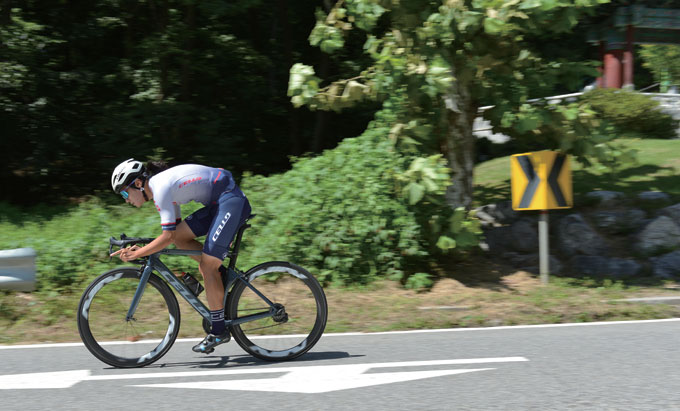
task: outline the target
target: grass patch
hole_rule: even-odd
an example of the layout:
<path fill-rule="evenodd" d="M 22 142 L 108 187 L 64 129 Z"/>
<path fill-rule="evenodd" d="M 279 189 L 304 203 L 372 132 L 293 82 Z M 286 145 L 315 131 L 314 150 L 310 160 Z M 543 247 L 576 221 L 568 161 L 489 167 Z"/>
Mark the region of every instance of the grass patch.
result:
<path fill-rule="evenodd" d="M 436 282 L 430 291 L 423 293 L 405 289 L 395 282 L 386 280 L 377 281 L 371 287 L 351 290 L 332 288 L 326 290 L 329 307 L 329 316 L 326 332 L 343 332 L 354 331 L 367 332 L 458 327 L 481 327 L 507 325 L 651 319 L 675 317 L 680 315 L 680 307 L 672 305 L 617 302 L 612 300 L 651 296 L 680 296 L 680 291 L 660 285 L 652 286 L 629 286 L 620 282 L 552 277 L 549 285 L 543 286 L 537 277 L 528 273 L 503 268 L 502 275 L 467 284 L 467 278 L 443 278 Z M 14 344 L 32 342 L 62 342 L 79 341 L 74 312 L 78 296 L 39 296 L 23 293 L 0 293 L 0 311 L 10 315 L 0 317 L 0 344 Z M 203 335 L 202 320 L 183 299 L 179 298 L 182 321 L 180 337 L 198 337 Z M 37 323 L 43 331 L 38 337 L 26 331 L 34 328 Z M 60 311 L 59 321 L 50 320 Z M 264 333 L 272 333 L 265 328 Z"/>
<path fill-rule="evenodd" d="M 664 191 L 676 200 L 680 200 L 680 157 L 676 154 L 680 152 L 680 140 L 642 139 L 621 139 L 616 142 L 628 149 L 637 150 L 637 163 L 628 165 L 617 172 L 606 172 L 595 167 L 585 168 L 575 161 L 571 161 L 574 195 L 576 204 L 580 202 L 582 196 L 590 191 L 599 190 L 619 191 L 630 197 L 644 191 Z M 481 205 L 510 199 L 510 157 L 500 157 L 478 164 L 475 169 L 475 204 Z"/>

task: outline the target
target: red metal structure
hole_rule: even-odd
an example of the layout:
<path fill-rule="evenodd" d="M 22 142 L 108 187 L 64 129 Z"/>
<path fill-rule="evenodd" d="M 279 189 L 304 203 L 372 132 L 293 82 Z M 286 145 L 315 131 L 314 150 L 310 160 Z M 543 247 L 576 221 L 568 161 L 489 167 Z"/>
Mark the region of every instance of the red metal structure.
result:
<path fill-rule="evenodd" d="M 633 65 L 634 61 L 633 44 L 680 44 L 680 9 L 660 8 L 649 7 L 645 5 L 636 4 L 617 8 L 613 16 L 598 28 L 590 33 L 588 41 L 600 45 L 603 64 L 602 75 L 597 81 L 598 86 L 609 88 L 633 87 Z"/>

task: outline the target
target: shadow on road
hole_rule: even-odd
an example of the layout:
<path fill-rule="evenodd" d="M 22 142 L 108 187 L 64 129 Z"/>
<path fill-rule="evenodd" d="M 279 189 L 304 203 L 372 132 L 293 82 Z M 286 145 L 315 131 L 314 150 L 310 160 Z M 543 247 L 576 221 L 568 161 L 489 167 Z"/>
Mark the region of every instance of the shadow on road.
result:
<path fill-rule="evenodd" d="M 227 367 L 231 368 L 249 366 L 247 367 L 258 366 L 268 366 L 278 363 L 260 360 L 248 354 L 233 356 L 222 356 L 212 355 L 197 357 L 203 360 L 183 362 L 165 363 L 159 363 L 147 366 L 146 369 L 190 368 L 209 368 L 214 369 Z M 287 362 L 291 364 L 300 363 L 314 362 L 347 358 L 363 357 L 365 355 L 351 355 L 347 352 L 329 351 L 327 352 L 316 352 L 308 353 L 297 359 Z"/>

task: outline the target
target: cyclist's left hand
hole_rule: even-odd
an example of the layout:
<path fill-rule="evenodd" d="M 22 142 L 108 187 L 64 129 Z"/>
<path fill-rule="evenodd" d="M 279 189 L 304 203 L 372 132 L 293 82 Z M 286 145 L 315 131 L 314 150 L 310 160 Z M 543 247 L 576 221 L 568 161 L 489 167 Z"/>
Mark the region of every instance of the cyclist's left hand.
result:
<path fill-rule="evenodd" d="M 138 257 L 136 251 L 142 248 L 136 245 L 131 246 L 133 247 L 125 248 L 121 249 L 109 255 L 112 256 L 112 257 L 118 255 L 121 260 L 126 262 L 134 260 Z"/>

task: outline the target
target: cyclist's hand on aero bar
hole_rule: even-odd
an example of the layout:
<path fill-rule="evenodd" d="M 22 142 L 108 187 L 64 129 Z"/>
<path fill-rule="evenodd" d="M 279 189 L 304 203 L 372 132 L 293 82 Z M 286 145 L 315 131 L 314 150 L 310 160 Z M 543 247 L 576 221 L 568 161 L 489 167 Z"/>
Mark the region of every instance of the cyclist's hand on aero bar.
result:
<path fill-rule="evenodd" d="M 127 248 L 123 248 L 115 252 L 110 254 L 111 257 L 115 256 L 119 256 L 120 259 L 125 262 L 131 261 L 137 258 L 134 252 L 142 248 L 136 245 L 132 246 Z"/>

